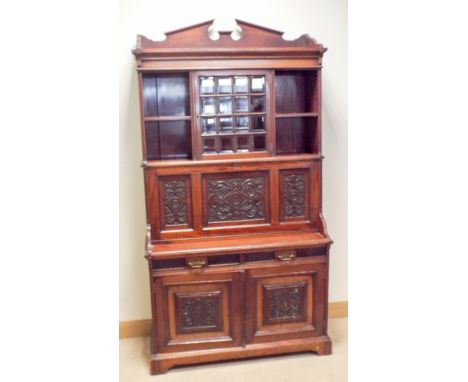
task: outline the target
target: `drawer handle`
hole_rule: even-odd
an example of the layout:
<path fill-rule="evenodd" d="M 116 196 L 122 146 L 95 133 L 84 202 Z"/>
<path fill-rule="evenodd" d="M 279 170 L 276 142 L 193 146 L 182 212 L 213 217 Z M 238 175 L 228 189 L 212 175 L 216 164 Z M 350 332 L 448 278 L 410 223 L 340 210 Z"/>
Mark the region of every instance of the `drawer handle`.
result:
<path fill-rule="evenodd" d="M 293 252 L 281 252 L 277 254 L 277 258 L 281 261 L 290 261 L 294 259 L 295 255 L 295 253 Z"/>
<path fill-rule="evenodd" d="M 203 268 L 206 264 L 206 260 L 198 259 L 194 259 L 196 260 L 189 260 L 187 263 L 190 268 L 194 269 Z"/>

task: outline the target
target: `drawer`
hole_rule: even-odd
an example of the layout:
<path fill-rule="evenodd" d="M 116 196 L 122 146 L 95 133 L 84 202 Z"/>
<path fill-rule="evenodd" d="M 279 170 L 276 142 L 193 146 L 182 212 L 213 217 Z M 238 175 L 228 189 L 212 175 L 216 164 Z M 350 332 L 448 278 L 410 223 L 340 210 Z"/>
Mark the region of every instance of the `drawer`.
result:
<path fill-rule="evenodd" d="M 316 247 L 303 249 L 284 250 L 231 254 L 223 254 L 204 256 L 177 257 L 166 259 L 151 259 L 151 266 L 153 271 L 162 272 L 166 271 L 188 269 L 208 269 L 221 266 L 229 266 L 238 265 L 242 267 L 246 267 L 260 263 L 277 263 L 279 261 L 286 263 L 290 260 L 298 260 L 312 258 L 326 255 L 327 251 L 327 246 Z"/>

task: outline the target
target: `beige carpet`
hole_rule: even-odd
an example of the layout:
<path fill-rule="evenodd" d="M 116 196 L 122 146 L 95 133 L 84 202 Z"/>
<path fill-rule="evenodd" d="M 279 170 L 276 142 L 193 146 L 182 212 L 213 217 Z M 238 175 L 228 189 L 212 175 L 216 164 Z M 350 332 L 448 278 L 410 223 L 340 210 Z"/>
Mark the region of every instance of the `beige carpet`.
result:
<path fill-rule="evenodd" d="M 174 382 L 246 382 L 250 381 L 259 382 L 265 381 L 272 382 L 343 382 L 347 381 L 347 317 L 329 320 L 329 334 L 333 342 L 333 354 L 329 356 L 318 356 L 312 353 L 308 353 L 261 358 L 250 360 L 224 362 L 194 366 L 177 367 L 170 370 L 165 374 L 154 376 L 149 375 L 149 337 L 139 337 L 120 340 L 120 382 L 139 382 L 143 381 Z"/>

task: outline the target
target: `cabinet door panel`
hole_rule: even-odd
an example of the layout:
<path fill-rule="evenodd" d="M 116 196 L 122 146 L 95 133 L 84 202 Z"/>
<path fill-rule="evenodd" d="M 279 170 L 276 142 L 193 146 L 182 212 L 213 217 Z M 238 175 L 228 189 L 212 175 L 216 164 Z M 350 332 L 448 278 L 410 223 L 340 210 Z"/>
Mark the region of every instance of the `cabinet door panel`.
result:
<path fill-rule="evenodd" d="M 287 265 L 283 264 L 267 268 L 248 270 L 246 277 L 246 295 L 247 299 L 246 310 L 246 341 L 250 343 L 298 338 L 320 335 L 324 331 L 324 327 L 325 271 L 325 264 L 312 264 L 302 263 L 301 265 L 293 263 Z"/>
<path fill-rule="evenodd" d="M 158 351 L 176 351 L 202 349 L 217 347 L 237 346 L 242 343 L 242 320 L 243 314 L 241 300 L 243 296 L 242 292 L 242 273 L 238 272 L 214 273 L 204 271 L 195 274 L 191 273 L 169 276 L 159 276 L 155 278 L 156 314 L 161 316 L 157 319 Z"/>

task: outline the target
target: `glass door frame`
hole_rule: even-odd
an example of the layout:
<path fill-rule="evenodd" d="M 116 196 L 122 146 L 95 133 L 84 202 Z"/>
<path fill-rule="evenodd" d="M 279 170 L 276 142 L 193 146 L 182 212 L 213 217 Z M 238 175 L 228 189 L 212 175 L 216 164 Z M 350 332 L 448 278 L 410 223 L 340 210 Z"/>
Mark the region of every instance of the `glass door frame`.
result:
<path fill-rule="evenodd" d="M 193 159 L 200 160 L 240 159 L 272 156 L 274 152 L 274 139 L 275 135 L 274 126 L 275 121 L 273 113 L 275 104 L 273 83 L 274 77 L 274 71 L 270 70 L 251 70 L 245 69 L 231 70 L 211 70 L 195 71 L 191 72 L 192 116 L 193 157 Z M 220 152 L 209 154 L 203 152 L 202 122 L 200 102 L 200 77 L 209 76 L 220 77 L 245 76 L 265 76 L 265 150 L 257 151 L 224 153 Z M 248 115 L 250 127 L 250 117 L 252 112 L 250 111 L 243 113 L 239 113 L 240 116 Z M 226 93 L 226 96 L 234 97 L 236 93 L 235 94 L 233 89 L 231 93 Z M 219 98 L 220 95 L 215 88 L 214 97 Z M 255 94 L 248 89 L 249 99 Z M 216 109 L 216 113 L 212 118 L 220 118 Z M 249 132 L 248 136 L 255 136 L 251 132 L 249 127 Z M 215 134 L 213 139 L 219 138 L 219 134 Z M 235 118 L 235 113 L 232 111 L 232 118 Z M 236 136 L 234 132 L 231 136 Z"/>

